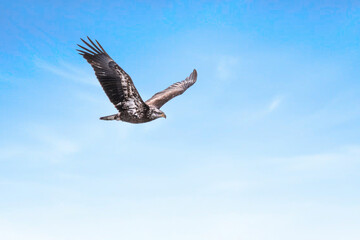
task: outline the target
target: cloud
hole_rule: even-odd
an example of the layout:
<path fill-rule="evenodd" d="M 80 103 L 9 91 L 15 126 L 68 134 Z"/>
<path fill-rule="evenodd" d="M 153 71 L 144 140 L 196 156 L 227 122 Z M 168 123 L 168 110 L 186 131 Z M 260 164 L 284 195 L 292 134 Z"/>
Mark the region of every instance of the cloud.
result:
<path fill-rule="evenodd" d="M 271 102 L 268 106 L 267 111 L 265 112 L 269 113 L 273 112 L 275 110 L 279 107 L 283 100 L 284 99 L 280 96 L 276 96 Z"/>
<path fill-rule="evenodd" d="M 4 240 L 32 239 L 41 240 L 49 239 L 58 240 L 67 239 L 71 240 L 80 239 L 104 239 L 163 240 L 168 239 L 181 240 L 185 239 L 192 240 L 202 239 L 217 240 L 227 239 L 232 240 L 261 240 L 265 239 L 274 240 L 292 239 L 296 240 L 305 239 L 327 239 L 332 240 L 339 239 L 343 236 L 350 240 L 355 240 L 359 234 L 358 226 L 359 222 L 358 214 L 360 210 L 358 206 L 338 206 L 327 203 L 309 204 L 294 202 L 290 204 L 272 204 L 266 203 L 261 205 L 256 201 L 249 203 L 240 200 L 237 206 L 224 210 L 224 206 L 210 205 L 200 198 L 190 201 L 178 199 L 170 201 L 165 199 L 157 199 L 159 204 L 138 201 L 134 203 L 121 201 L 116 205 L 90 204 L 87 200 L 83 204 L 68 206 L 58 205 L 17 210 L 6 211 L 0 219 L 0 229 Z M 220 204 L 226 204 L 219 200 Z"/>
<path fill-rule="evenodd" d="M 57 132 L 53 129 L 49 127 L 39 126 L 33 126 L 26 131 L 23 137 L 28 140 L 7 144 L 0 149 L 0 160 L 20 159 L 24 159 L 32 161 L 44 160 L 54 162 L 58 162 L 63 160 L 67 157 L 79 151 L 80 145 L 74 141 L 68 138 Z"/>
<path fill-rule="evenodd" d="M 100 181 L 89 181 L 82 185 L 82 180 L 70 176 L 69 181 L 73 187 L 59 187 L 54 185 L 35 187 L 31 185 L 22 185 L 34 192 L 42 192 L 40 199 L 51 198 L 46 204 L 35 204 L 22 207 L 17 204 L 4 208 L 0 221 L 0 230 L 4 240 L 17 239 L 52 239 L 56 240 L 67 239 L 149 239 L 211 239 L 215 240 L 226 239 L 234 240 L 239 239 L 307 239 L 313 236 L 334 240 L 345 236 L 349 239 L 358 239 L 359 209 L 358 204 L 351 204 L 341 195 L 338 200 L 324 198 L 316 200 L 309 192 L 314 182 L 309 180 L 308 175 L 303 173 L 298 176 L 304 183 L 301 187 L 287 174 L 294 175 L 291 169 L 300 162 L 307 162 L 305 169 L 318 169 L 314 177 L 322 173 L 337 177 L 332 173 L 324 171 L 324 166 L 336 164 L 340 166 L 348 162 L 359 161 L 360 146 L 348 146 L 329 152 L 284 158 L 279 161 L 269 161 L 270 166 L 263 166 L 257 161 L 249 161 L 245 164 L 239 164 L 239 158 L 226 163 L 226 158 L 221 158 L 221 164 L 217 161 L 210 161 L 207 157 L 205 163 L 195 170 L 191 164 L 192 175 L 174 175 L 166 173 L 167 178 L 158 178 L 157 173 L 146 171 L 145 176 L 133 175 L 127 178 L 122 174 L 122 178 L 108 179 L 98 185 Z M 323 182 L 325 189 L 319 192 L 327 196 L 336 194 L 337 190 L 332 183 L 329 188 L 328 178 Z M 146 193 L 141 196 L 129 193 L 122 185 L 131 187 L 135 192 Z M 210 163 L 215 164 L 205 176 L 206 164 Z M 189 191 L 194 185 L 203 186 L 206 192 L 195 188 Z M 159 191 L 159 186 L 169 186 L 166 191 Z M 249 180 L 255 180 L 259 183 L 248 186 Z M 183 183 L 184 190 L 178 188 L 178 183 Z M 353 190 L 356 183 L 348 182 Z M 139 183 L 131 180 L 143 178 Z M 321 164 L 310 165 L 314 161 Z M 92 175 L 89 179 L 97 178 Z M 299 233 L 294 237 L 293 232 Z M 159 182 L 153 181 L 155 177 Z M 218 175 L 221 170 L 223 175 Z"/>
<path fill-rule="evenodd" d="M 284 98 L 281 96 L 274 96 L 271 101 L 266 104 L 267 103 L 263 103 L 260 108 L 259 106 L 257 109 L 251 109 L 251 111 L 244 113 L 240 116 L 241 121 L 246 122 L 251 122 L 256 121 L 263 118 L 268 115 L 272 113 L 281 106 L 282 103 Z"/>
<path fill-rule="evenodd" d="M 61 61 L 57 64 L 56 65 L 52 64 L 40 59 L 36 59 L 35 61 L 35 65 L 40 68 L 53 74 L 66 79 L 76 82 L 95 86 L 99 86 L 92 71 L 89 69 L 86 71 L 79 67 L 76 67 L 68 63 Z"/>

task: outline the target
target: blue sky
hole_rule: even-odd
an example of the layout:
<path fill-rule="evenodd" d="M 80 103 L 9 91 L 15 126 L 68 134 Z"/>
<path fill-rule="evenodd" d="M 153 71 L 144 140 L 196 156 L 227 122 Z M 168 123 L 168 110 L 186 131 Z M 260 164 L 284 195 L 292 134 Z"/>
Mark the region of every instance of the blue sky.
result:
<path fill-rule="evenodd" d="M 360 5 L 354 1 L 248 1 L 68 1 L 35 1 L 30 4 L 25 1 L 0 2 L 0 15 L 0 236 L 2 240 L 141 239 L 277 240 L 288 239 L 359 239 L 360 187 L 360 90 L 359 75 Z M 117 122 L 99 121 L 99 117 L 117 112 L 99 86 L 91 67 L 74 51 L 82 36 L 97 39 L 115 61 L 129 73 L 143 98 L 147 99 L 155 93 L 188 76 L 195 67 L 198 72 L 198 82 L 183 95 L 172 100 L 162 108 L 168 118 L 140 125 Z"/>

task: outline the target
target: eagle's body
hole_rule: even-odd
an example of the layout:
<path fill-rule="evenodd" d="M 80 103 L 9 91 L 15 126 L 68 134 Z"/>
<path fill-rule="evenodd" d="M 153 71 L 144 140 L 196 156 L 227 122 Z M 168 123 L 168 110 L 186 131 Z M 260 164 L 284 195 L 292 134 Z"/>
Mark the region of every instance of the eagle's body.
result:
<path fill-rule="evenodd" d="M 189 77 L 182 81 L 174 84 L 162 91 L 157 93 L 148 100 L 144 102 L 134 85 L 132 80 L 128 74 L 119 66 L 115 62 L 106 52 L 96 40 L 97 45 L 89 38 L 90 43 L 88 43 L 82 39 L 81 39 L 90 49 L 84 47 L 79 45 L 77 45 L 86 51 L 78 50 L 83 57 L 91 64 L 99 81 L 110 101 L 114 104 L 119 113 L 112 115 L 99 118 L 102 120 L 119 120 L 131 123 L 143 123 L 151 121 L 161 117 L 166 117 L 166 115 L 159 109 L 168 101 L 184 92 L 197 81 L 197 73 L 195 69 Z"/>

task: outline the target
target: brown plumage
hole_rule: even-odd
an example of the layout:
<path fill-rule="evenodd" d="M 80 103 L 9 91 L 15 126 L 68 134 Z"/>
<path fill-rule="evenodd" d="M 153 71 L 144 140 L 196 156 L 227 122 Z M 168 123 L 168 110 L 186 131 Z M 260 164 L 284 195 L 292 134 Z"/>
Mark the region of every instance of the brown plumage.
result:
<path fill-rule="evenodd" d="M 89 43 L 82 39 L 88 48 L 78 45 L 82 50 L 77 50 L 88 62 L 92 66 L 101 85 L 109 99 L 115 106 L 119 112 L 116 114 L 99 118 L 103 120 L 119 120 L 132 123 L 142 123 L 151 121 L 161 117 L 167 117 L 160 109 L 164 104 L 173 98 L 183 93 L 197 81 L 197 73 L 195 69 L 193 71 L 185 80 L 175 83 L 163 91 L 157 93 L 144 103 L 134 84 L 130 76 L 111 58 L 97 40 L 95 44 L 88 36 Z"/>

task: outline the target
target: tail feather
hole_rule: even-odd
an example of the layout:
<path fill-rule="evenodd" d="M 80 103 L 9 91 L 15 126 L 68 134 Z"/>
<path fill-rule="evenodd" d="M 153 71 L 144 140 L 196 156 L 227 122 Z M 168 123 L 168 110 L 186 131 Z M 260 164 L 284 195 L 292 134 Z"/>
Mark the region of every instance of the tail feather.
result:
<path fill-rule="evenodd" d="M 100 116 L 100 120 L 120 120 L 120 119 L 118 114 L 114 114 L 112 115 L 101 117 Z"/>

